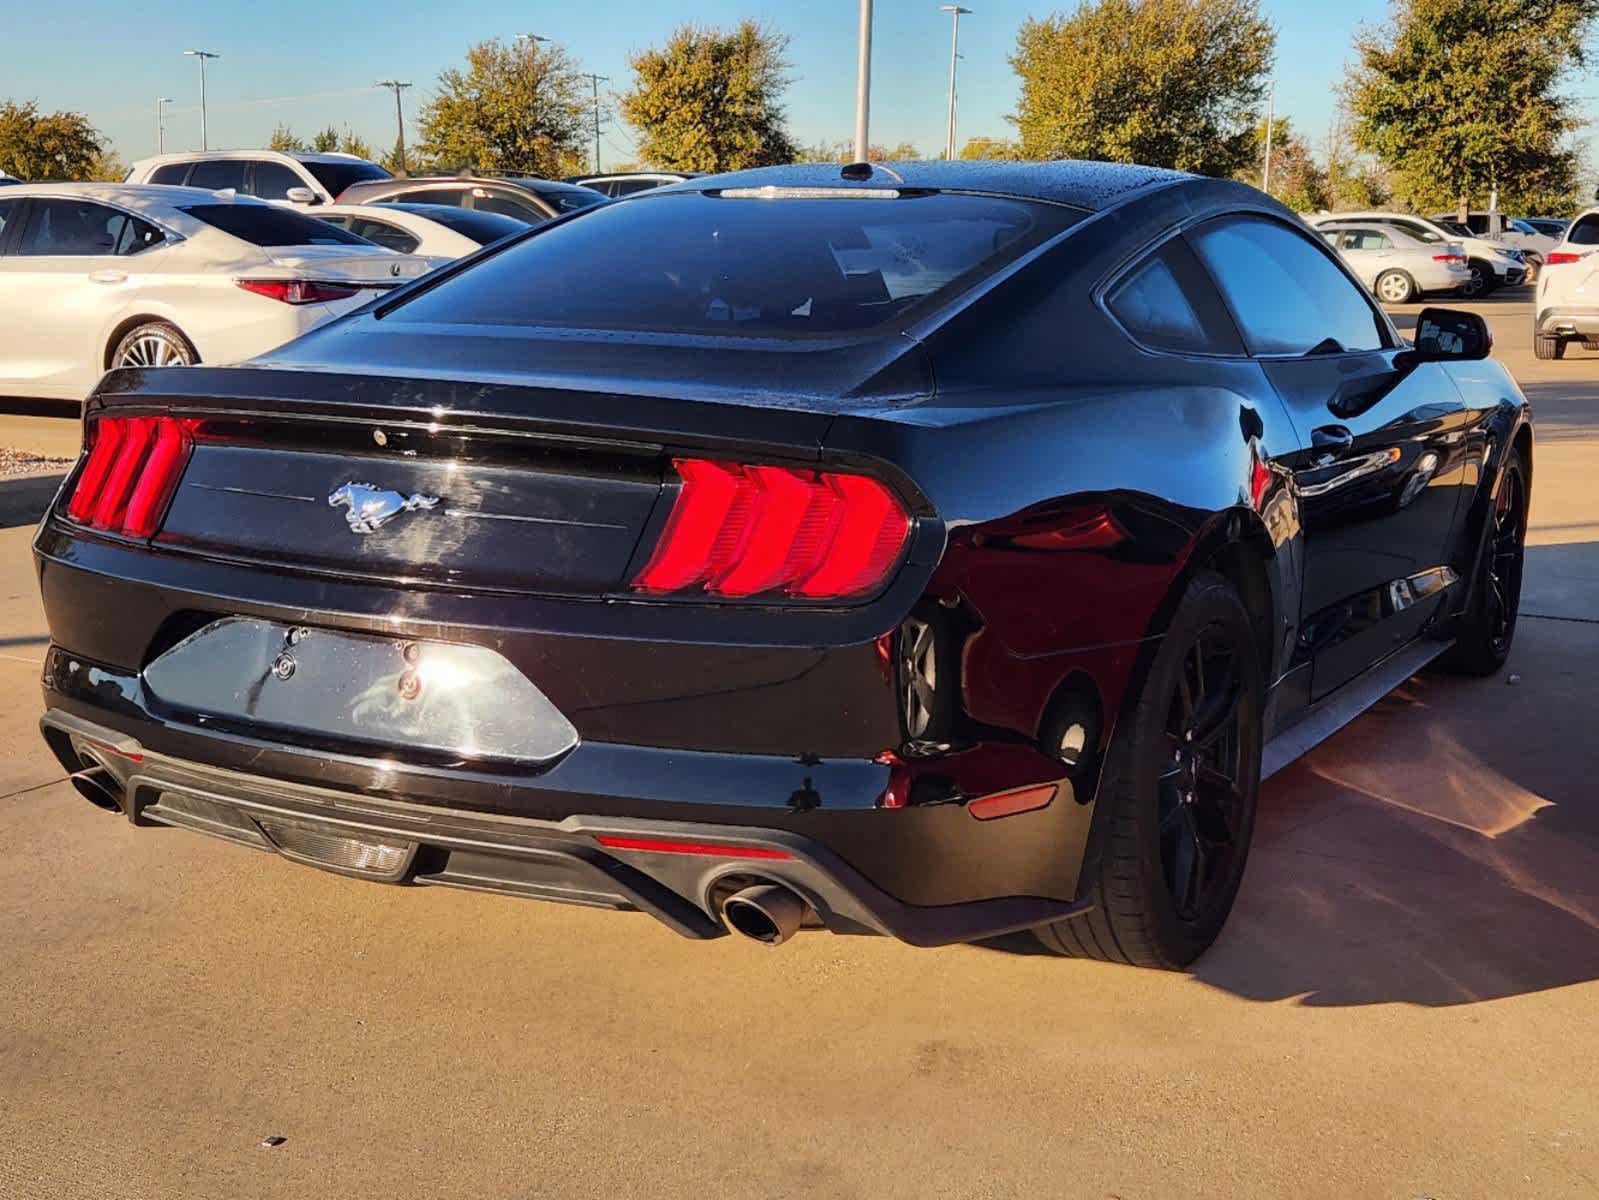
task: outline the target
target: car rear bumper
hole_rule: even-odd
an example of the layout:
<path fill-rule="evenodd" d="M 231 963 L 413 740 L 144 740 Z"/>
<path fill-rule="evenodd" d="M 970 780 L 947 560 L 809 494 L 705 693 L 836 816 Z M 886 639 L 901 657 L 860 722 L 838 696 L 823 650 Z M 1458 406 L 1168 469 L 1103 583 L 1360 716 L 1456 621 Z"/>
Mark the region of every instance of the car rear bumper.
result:
<path fill-rule="evenodd" d="M 1537 333 L 1590 338 L 1599 336 L 1599 306 L 1563 306 L 1538 311 L 1535 326 Z"/>
<path fill-rule="evenodd" d="M 556 821 L 411 802 L 391 796 L 324 787 L 220 767 L 156 750 L 132 733 L 126 712 L 114 727 L 68 711 L 73 700 L 47 688 L 48 709 L 40 724 L 47 741 L 84 794 L 104 806 L 116 805 L 136 826 L 167 826 L 199 832 L 337 872 L 381 882 L 437 885 L 650 914 L 683 936 L 705 939 L 724 934 L 718 902 L 737 888 L 777 882 L 802 898 L 818 924 L 836 933 L 882 933 L 916 945 L 938 945 L 997 935 L 1073 915 L 1086 904 L 1021 895 L 942 905 L 908 905 L 884 890 L 823 841 L 795 828 L 580 813 Z M 1065 787 L 1053 804 L 1075 808 Z M 142 731 L 160 739 L 160 726 L 151 720 Z M 253 760 L 263 749 L 243 746 Z"/>

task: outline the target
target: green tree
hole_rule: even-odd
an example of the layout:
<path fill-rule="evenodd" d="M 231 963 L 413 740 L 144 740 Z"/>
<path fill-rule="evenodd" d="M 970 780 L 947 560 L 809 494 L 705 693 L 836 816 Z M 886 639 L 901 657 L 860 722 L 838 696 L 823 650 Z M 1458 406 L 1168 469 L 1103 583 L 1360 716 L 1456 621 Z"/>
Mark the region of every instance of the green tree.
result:
<path fill-rule="evenodd" d="M 340 136 L 338 131 L 334 126 L 330 125 L 314 135 L 310 144 L 310 150 L 319 153 L 325 153 L 337 150 L 339 146 Z"/>
<path fill-rule="evenodd" d="M 1328 205 L 1327 173 L 1316 160 L 1309 147 L 1293 130 L 1288 117 L 1277 117 L 1272 120 L 1270 193 L 1276 198 L 1301 213 L 1318 211 Z M 1257 126 L 1254 141 L 1255 148 L 1253 161 L 1234 175 L 1237 180 L 1262 187 L 1266 145 L 1266 123 L 1263 119 Z"/>
<path fill-rule="evenodd" d="M 1570 100 L 1557 94 L 1559 86 L 1586 62 L 1585 48 L 1599 0 L 1395 0 L 1392 16 L 1384 25 L 1362 29 L 1354 43 L 1358 57 L 1344 84 L 1358 148 L 1375 155 L 1391 171 L 1398 197 L 1421 209 L 1477 205 L 1497 186 L 1502 207 L 1551 212 L 1574 203 L 1578 166 L 1576 152 L 1560 145 L 1564 136 L 1579 126 Z"/>
<path fill-rule="evenodd" d="M 1087 0 L 1071 14 L 1023 21 L 1010 62 L 1020 77 L 1021 96 L 1015 120 L 1026 159 L 1075 158 L 1141 163 L 1228 177 L 1249 162 L 1275 43 L 1275 32 L 1259 11 L 1258 0 Z"/>
<path fill-rule="evenodd" d="M 958 152 L 958 158 L 964 160 L 1016 160 L 1022 157 L 1020 145 L 1013 140 L 981 136 L 969 138 Z"/>
<path fill-rule="evenodd" d="M 100 135 L 82 114 L 70 112 L 41 113 L 34 101 L 24 104 L 0 100 L 0 171 L 25 180 L 68 180 L 89 178 L 105 147 Z"/>
<path fill-rule="evenodd" d="M 87 181 L 110 183 L 122 182 L 128 174 L 128 167 L 114 151 L 104 149 L 80 178 Z"/>
<path fill-rule="evenodd" d="M 622 116 L 641 133 L 638 148 L 641 159 L 657 168 L 714 172 L 791 162 L 798 150 L 787 131 L 782 96 L 789 82 L 788 37 L 746 19 L 730 32 L 688 24 L 677 29 L 663 47 L 637 52 L 628 60 L 635 76 L 632 89 L 621 99 Z"/>
<path fill-rule="evenodd" d="M 280 123 L 276 125 L 269 139 L 267 148 L 274 151 L 285 152 L 306 152 L 309 148 L 305 141 L 293 133 L 289 127 Z"/>
<path fill-rule="evenodd" d="M 589 126 L 591 101 L 587 82 L 579 76 L 574 62 L 560 46 L 528 40 L 508 45 L 495 38 L 469 48 L 466 69 L 450 68 L 440 73 L 435 95 L 422 106 L 417 116 L 420 157 L 450 170 L 523 172 L 548 178 L 582 170 Z"/>

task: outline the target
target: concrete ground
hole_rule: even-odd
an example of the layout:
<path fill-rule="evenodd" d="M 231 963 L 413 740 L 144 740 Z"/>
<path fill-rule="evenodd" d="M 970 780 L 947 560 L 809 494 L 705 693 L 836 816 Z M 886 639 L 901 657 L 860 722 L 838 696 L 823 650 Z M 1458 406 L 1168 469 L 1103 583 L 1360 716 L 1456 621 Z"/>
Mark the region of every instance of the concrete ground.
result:
<path fill-rule="evenodd" d="M 26 551 L 43 484 L 0 481 L 0 912 L 0 1196 L 35 1197 L 1005 1197 L 1317 1197 L 1428 1198 L 1591 1197 L 1599 1192 L 1599 765 L 1594 724 L 1599 681 L 1599 356 L 1533 363 L 1525 299 L 1484 301 L 1503 356 L 1526 381 L 1540 424 L 1527 589 L 1510 681 L 1421 677 L 1266 787 L 1255 852 L 1232 924 L 1192 974 L 1159 974 L 1032 954 L 1026 940 L 919 952 L 885 940 L 803 935 L 782 951 L 684 941 L 646 918 L 449 892 L 362 884 L 179 831 L 137 830 L 75 798 L 36 736 L 36 677 L 46 637 Z"/>

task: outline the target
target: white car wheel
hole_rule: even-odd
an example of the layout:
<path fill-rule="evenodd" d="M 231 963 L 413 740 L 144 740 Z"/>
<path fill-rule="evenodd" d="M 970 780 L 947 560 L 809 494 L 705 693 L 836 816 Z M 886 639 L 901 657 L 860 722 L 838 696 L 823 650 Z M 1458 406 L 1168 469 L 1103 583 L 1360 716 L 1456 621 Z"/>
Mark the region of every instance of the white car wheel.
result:
<path fill-rule="evenodd" d="M 199 358 L 182 333 L 171 325 L 157 322 L 141 325 L 130 331 L 120 340 L 112 357 L 111 367 L 160 367 L 193 365 Z"/>
<path fill-rule="evenodd" d="M 1415 294 L 1415 286 L 1410 277 L 1402 271 L 1389 271 L 1380 276 L 1376 283 L 1376 291 L 1380 299 L 1386 304 L 1396 305 L 1408 303 Z"/>

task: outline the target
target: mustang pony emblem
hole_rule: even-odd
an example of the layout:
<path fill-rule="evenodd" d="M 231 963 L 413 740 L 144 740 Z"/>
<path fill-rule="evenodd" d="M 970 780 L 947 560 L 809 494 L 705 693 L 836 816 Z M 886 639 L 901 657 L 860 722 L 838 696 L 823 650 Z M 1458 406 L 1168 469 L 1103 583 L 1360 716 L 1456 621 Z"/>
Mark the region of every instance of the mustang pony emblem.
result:
<path fill-rule="evenodd" d="M 395 491 L 381 490 L 372 484 L 350 482 L 340 487 L 328 497 L 329 506 L 347 506 L 346 521 L 353 532 L 364 534 L 372 533 L 399 514 L 419 509 L 433 509 L 440 498 L 416 494 L 407 497 Z"/>

